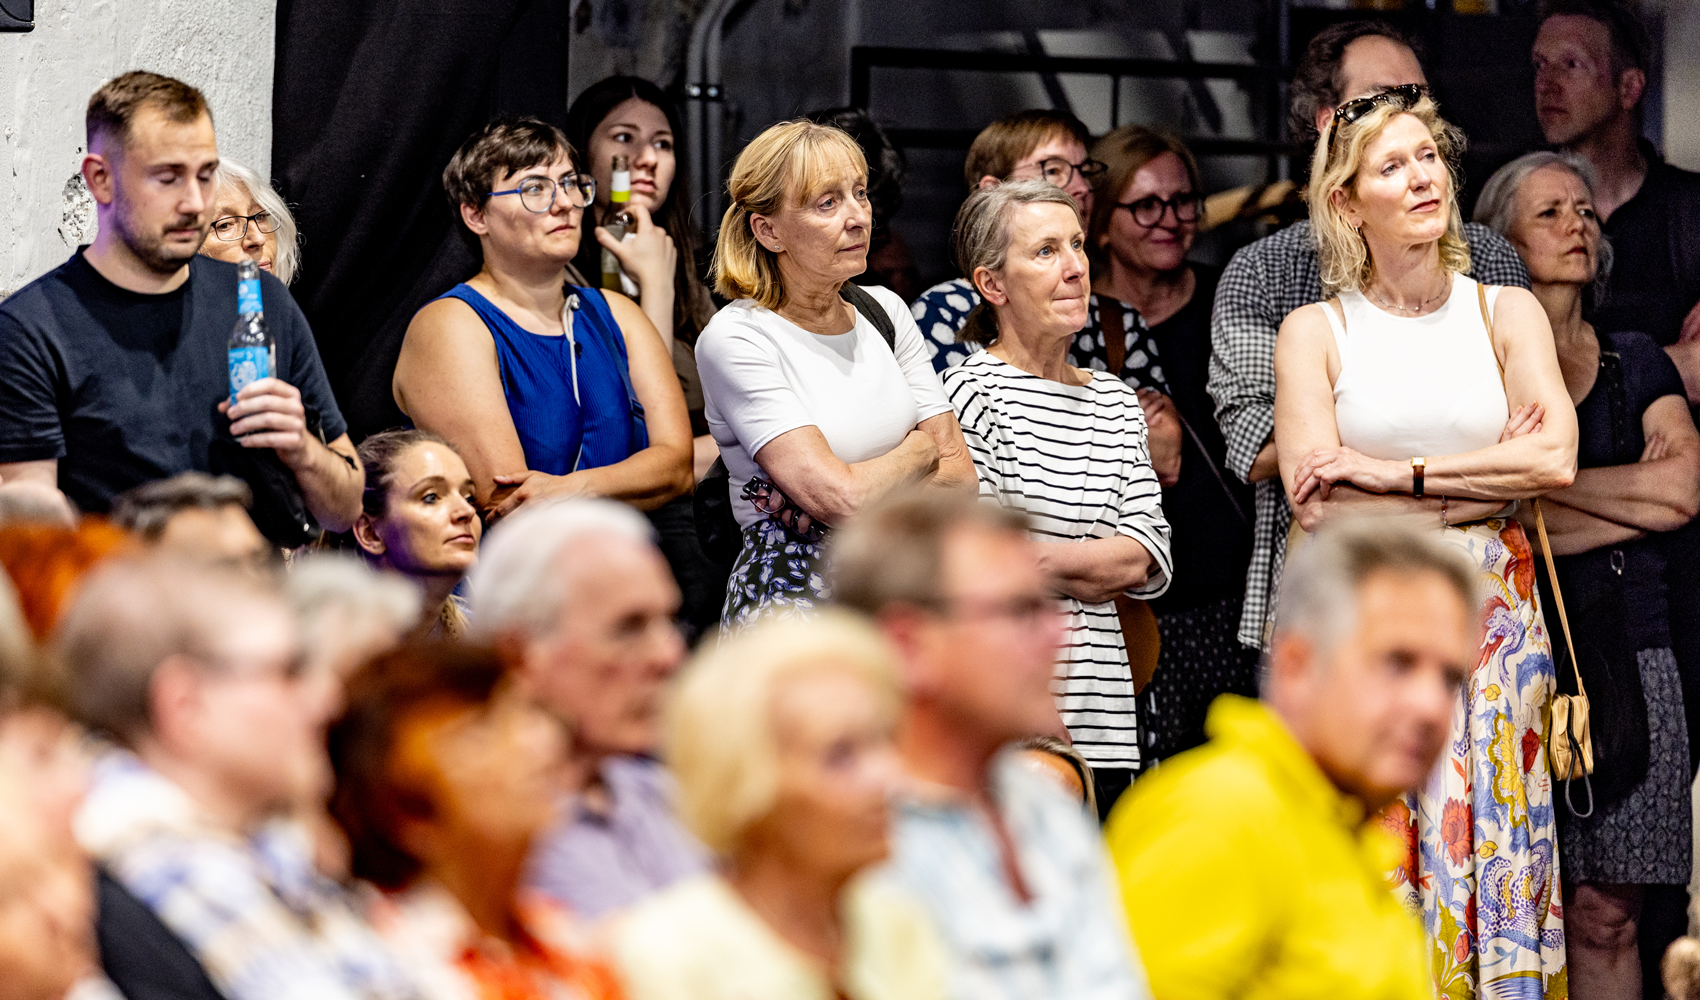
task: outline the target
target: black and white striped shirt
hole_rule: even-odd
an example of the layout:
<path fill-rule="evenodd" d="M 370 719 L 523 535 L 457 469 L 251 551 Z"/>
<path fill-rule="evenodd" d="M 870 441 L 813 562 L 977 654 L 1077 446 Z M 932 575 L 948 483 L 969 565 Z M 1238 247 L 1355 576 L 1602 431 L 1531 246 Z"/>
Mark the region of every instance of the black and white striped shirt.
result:
<path fill-rule="evenodd" d="M 1151 598 L 1167 589 L 1172 572 L 1169 527 L 1161 508 L 1161 489 L 1150 460 L 1145 420 L 1134 390 L 1108 373 L 1094 372 L 1088 386 L 1072 386 L 1031 375 L 983 351 L 945 372 L 942 378 L 978 470 L 981 494 L 1025 512 L 1032 520 L 1034 538 L 1043 541 L 1075 541 L 1124 535 L 1139 541 L 1155 561 L 1147 582 L 1129 596 Z M 1087 604 L 1064 597 L 1068 620 L 1053 682 L 1059 710 L 1079 751 L 1094 765 L 1121 768 L 1140 767 L 1135 695 L 1125 646 L 1114 603 Z"/>

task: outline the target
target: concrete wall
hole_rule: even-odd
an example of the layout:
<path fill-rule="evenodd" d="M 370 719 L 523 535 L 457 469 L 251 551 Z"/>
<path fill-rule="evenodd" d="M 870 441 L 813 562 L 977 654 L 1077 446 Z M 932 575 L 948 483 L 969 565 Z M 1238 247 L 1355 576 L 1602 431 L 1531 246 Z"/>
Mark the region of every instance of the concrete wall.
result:
<path fill-rule="evenodd" d="M 65 260 L 74 247 L 93 238 L 95 226 L 90 201 L 77 175 L 84 148 L 84 113 L 89 96 L 104 80 L 130 69 L 145 69 L 174 76 L 200 88 L 211 102 L 221 153 L 268 174 L 270 165 L 272 83 L 276 0 L 36 0 L 36 30 L 26 33 L 0 33 L 0 298 Z"/>
<path fill-rule="evenodd" d="M 1700 3 L 1690 2 L 1674 2 L 1666 4 L 1664 32 L 1664 151 L 1668 162 L 1690 170 L 1700 170 L 1700 116 L 1695 110 L 1700 104 L 1700 47 L 1695 44 L 1700 38 Z"/>

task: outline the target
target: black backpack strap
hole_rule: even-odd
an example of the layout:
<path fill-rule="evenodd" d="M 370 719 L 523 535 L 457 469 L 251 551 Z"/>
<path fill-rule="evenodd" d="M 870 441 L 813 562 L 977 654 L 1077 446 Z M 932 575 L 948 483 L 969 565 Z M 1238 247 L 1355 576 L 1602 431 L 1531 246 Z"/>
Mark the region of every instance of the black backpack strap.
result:
<path fill-rule="evenodd" d="M 846 282 L 841 286 L 840 293 L 841 297 L 848 302 L 879 331 L 890 349 L 895 353 L 896 328 L 890 315 L 870 293 L 852 282 Z"/>

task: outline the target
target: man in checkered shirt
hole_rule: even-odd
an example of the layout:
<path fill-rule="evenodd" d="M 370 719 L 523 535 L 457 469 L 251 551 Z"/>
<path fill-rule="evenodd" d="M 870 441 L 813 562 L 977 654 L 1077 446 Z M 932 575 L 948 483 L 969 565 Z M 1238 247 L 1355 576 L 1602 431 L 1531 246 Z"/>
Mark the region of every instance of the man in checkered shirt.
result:
<path fill-rule="evenodd" d="M 1240 642 L 1255 648 L 1265 648 L 1292 516 L 1277 466 L 1274 443 L 1275 341 L 1281 323 L 1291 311 L 1322 300 L 1320 268 L 1308 221 L 1303 221 L 1237 251 L 1220 280 L 1212 316 L 1212 350 L 1208 387 L 1227 446 L 1226 463 L 1237 476 L 1256 485 L 1254 543 L 1239 634 Z M 1412 41 L 1383 21 L 1369 20 L 1333 25 L 1312 39 L 1295 73 L 1290 112 L 1293 133 L 1315 139 L 1341 102 L 1401 85 L 1427 82 Z M 1526 268 L 1510 242 L 1483 226 L 1469 223 L 1464 230 L 1471 249 L 1472 277 L 1489 285 L 1530 285 Z"/>

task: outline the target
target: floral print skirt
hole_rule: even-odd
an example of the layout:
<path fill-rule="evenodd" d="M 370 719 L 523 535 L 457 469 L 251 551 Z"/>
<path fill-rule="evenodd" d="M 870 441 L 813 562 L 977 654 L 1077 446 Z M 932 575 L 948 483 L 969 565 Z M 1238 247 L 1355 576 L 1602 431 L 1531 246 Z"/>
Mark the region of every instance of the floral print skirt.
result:
<path fill-rule="evenodd" d="M 1408 845 L 1406 862 L 1391 875 L 1395 893 L 1421 918 L 1429 942 L 1440 996 L 1451 1000 L 1568 998 L 1554 794 L 1545 745 L 1555 674 L 1550 642 L 1535 587 L 1536 557 L 1516 521 L 1495 520 L 1441 530 L 1445 541 L 1464 551 L 1483 574 L 1485 628 L 1479 660 L 1455 709 L 1449 744 L 1425 788 L 1388 808 L 1383 819 Z"/>
<path fill-rule="evenodd" d="M 743 545 L 730 573 L 721 621 L 722 635 L 731 636 L 767 618 L 811 617 L 825 603 L 828 595 L 823 573 L 824 541 L 808 542 L 772 520 L 764 520 L 743 529 Z"/>

